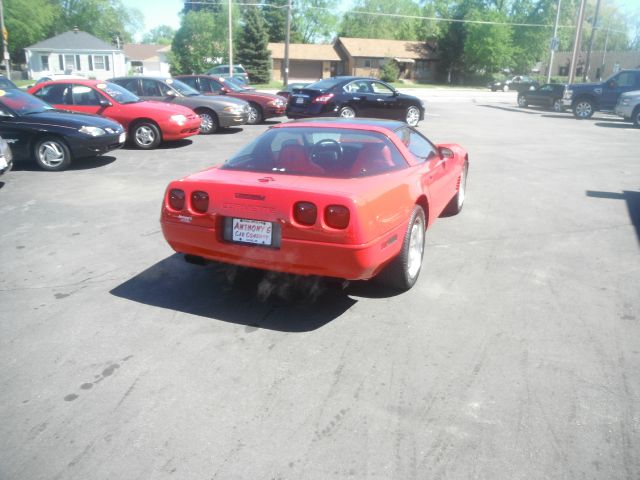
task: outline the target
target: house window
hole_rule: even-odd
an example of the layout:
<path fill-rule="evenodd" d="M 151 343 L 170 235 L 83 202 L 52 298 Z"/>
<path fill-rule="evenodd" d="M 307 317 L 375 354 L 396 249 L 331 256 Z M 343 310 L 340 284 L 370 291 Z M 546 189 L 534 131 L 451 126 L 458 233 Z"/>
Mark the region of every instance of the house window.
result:
<path fill-rule="evenodd" d="M 568 74 L 568 67 L 566 66 L 560 66 L 558 75 L 561 76 L 567 76 Z"/>
<path fill-rule="evenodd" d="M 41 59 L 42 70 L 49 70 L 49 56 L 47 55 L 43 55 L 42 54 Z"/>
<path fill-rule="evenodd" d="M 371 68 L 372 64 L 371 59 L 364 59 L 364 67 L 367 68 Z"/>
<path fill-rule="evenodd" d="M 93 66 L 95 70 L 110 70 L 110 68 L 109 57 L 105 55 L 94 55 L 93 58 Z"/>
<path fill-rule="evenodd" d="M 68 55 L 64 55 L 64 66 L 65 70 L 69 70 L 71 71 L 77 69 L 75 60 L 76 60 L 74 55 L 70 55 L 66 54 Z"/>

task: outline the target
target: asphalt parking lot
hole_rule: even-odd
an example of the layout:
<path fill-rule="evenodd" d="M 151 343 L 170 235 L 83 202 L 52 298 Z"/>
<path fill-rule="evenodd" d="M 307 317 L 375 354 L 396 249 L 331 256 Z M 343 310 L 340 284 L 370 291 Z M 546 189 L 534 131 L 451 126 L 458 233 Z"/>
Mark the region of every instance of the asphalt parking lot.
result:
<path fill-rule="evenodd" d="M 163 240 L 158 221 L 163 190 L 170 180 L 220 162 L 266 128 L 263 124 L 195 138 L 149 152 L 124 149 L 55 174 L 19 163 L 0 183 L 0 479 L 72 479 L 252 479 L 640 479 L 640 131 L 612 116 L 599 114 L 587 121 L 538 109 L 517 109 L 515 93 L 425 90 L 417 92 L 428 104 L 428 117 L 418 128 L 435 142 L 457 142 L 469 150 L 470 166 L 466 206 L 458 216 L 439 219 L 428 232 L 422 274 L 413 290 L 393 296 L 372 281 L 345 285 L 293 277 L 245 275 L 217 265 L 202 267 L 186 264 Z"/>

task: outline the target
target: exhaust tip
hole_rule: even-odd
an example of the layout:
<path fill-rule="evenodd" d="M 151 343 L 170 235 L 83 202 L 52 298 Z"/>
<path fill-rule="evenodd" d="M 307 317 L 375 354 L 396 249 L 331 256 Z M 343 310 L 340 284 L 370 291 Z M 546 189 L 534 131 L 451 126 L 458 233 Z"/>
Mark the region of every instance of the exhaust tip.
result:
<path fill-rule="evenodd" d="M 186 262 L 191 264 L 203 266 L 207 263 L 207 260 L 199 256 L 189 254 L 185 254 L 184 258 Z"/>

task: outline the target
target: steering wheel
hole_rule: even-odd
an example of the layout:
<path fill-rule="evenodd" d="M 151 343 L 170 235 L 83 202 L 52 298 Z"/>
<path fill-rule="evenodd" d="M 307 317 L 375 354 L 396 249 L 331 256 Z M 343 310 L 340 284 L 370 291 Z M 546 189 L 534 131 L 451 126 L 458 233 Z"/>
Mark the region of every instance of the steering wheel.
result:
<path fill-rule="evenodd" d="M 312 152 L 312 161 L 324 168 L 338 168 L 342 162 L 343 150 L 342 145 L 334 139 L 324 139 L 314 144 Z"/>

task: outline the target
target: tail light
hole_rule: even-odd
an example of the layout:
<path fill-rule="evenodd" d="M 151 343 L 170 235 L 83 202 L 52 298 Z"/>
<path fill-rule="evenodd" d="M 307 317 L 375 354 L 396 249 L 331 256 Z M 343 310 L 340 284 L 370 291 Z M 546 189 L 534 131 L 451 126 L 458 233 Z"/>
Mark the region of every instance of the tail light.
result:
<path fill-rule="evenodd" d="M 209 203 L 209 196 L 206 192 L 200 191 L 194 191 L 191 195 L 191 206 L 193 210 L 199 213 L 206 213 L 208 209 Z"/>
<path fill-rule="evenodd" d="M 180 189 L 171 189 L 168 196 L 168 199 L 170 207 L 175 210 L 181 210 L 184 208 L 185 200 L 185 192 Z"/>
<path fill-rule="evenodd" d="M 341 205 L 330 205 L 325 208 L 324 217 L 325 223 L 329 226 L 336 229 L 344 229 L 348 226 L 350 218 L 349 208 Z"/>
<path fill-rule="evenodd" d="M 329 102 L 334 96 L 333 92 L 328 94 L 320 95 L 313 100 L 313 103 L 318 103 L 325 104 Z"/>
<path fill-rule="evenodd" d="M 313 203 L 307 202 L 297 202 L 294 206 L 294 217 L 295 221 L 303 225 L 314 225 L 316 221 L 317 217 L 317 207 Z"/>

